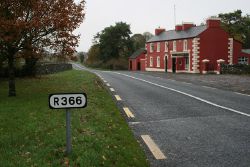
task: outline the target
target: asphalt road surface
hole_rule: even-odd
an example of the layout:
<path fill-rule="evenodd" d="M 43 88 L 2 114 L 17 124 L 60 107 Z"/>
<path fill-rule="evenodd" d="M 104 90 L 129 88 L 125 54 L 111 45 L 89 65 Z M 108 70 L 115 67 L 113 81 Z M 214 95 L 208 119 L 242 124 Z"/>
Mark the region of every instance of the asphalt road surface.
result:
<path fill-rule="evenodd" d="M 124 112 L 127 120 L 136 137 L 140 142 L 145 151 L 150 163 L 153 167 L 250 167 L 250 95 L 237 94 L 233 92 L 205 87 L 158 77 L 149 74 L 124 71 L 93 71 L 100 77 L 114 96 L 114 100 L 117 100 L 121 108 L 128 108 Z M 77 68 L 84 69 L 78 66 Z"/>

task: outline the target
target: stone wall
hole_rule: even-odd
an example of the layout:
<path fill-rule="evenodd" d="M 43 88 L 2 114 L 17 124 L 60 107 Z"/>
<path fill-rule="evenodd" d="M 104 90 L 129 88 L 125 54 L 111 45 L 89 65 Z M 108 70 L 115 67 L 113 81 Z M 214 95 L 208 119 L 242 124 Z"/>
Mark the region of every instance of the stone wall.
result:
<path fill-rule="evenodd" d="M 36 72 L 34 72 L 38 75 L 52 74 L 55 73 L 68 70 L 72 70 L 72 64 L 64 63 L 54 63 L 52 64 L 41 64 L 37 65 L 36 70 Z"/>

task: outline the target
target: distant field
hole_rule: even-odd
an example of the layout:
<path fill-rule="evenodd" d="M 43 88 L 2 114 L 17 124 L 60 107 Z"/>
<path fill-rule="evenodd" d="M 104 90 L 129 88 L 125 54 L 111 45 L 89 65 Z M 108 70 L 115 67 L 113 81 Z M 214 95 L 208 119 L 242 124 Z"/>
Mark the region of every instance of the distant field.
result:
<path fill-rule="evenodd" d="M 12 166 L 16 167 L 39 166 L 81 166 L 85 167 L 96 166 L 112 166 L 116 167 L 123 166 L 135 166 L 142 167 L 149 166 L 146 160 L 144 153 L 134 138 L 131 131 L 108 93 L 102 86 L 101 82 L 95 75 L 85 72 L 73 70 L 52 75 L 42 76 L 41 78 L 25 79 L 17 79 L 17 97 L 12 98 L 7 97 L 8 91 L 7 82 L 0 82 L 0 166 L 7 167 Z M 67 92 L 83 92 L 88 95 L 88 106 L 84 109 L 78 109 L 72 110 L 72 115 L 71 119 L 72 125 L 72 140 L 73 152 L 69 157 L 65 156 L 65 110 L 50 110 L 48 107 L 48 96 L 50 93 Z"/>

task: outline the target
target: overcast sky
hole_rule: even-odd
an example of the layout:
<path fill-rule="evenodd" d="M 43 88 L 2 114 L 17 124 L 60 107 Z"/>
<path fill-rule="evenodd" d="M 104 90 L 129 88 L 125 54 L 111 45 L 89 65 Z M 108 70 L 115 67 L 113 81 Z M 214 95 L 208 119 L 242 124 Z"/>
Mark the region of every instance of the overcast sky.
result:
<path fill-rule="evenodd" d="M 222 13 L 232 12 L 240 8 L 245 16 L 245 14 L 250 14 L 250 0 L 181 0 L 86 0 L 86 6 L 85 10 L 86 14 L 85 19 L 80 28 L 76 30 L 76 33 L 81 35 L 79 47 L 78 46 L 77 51 L 88 51 L 92 44 L 92 40 L 94 35 L 98 32 L 109 26 L 121 21 L 130 24 L 132 33 L 142 33 L 147 31 L 153 33 L 155 28 L 160 27 L 166 28 L 167 30 L 174 29 L 174 5 L 176 9 L 176 23 L 188 22 L 192 22 L 198 25 L 206 20 L 209 16 L 213 16 Z"/>

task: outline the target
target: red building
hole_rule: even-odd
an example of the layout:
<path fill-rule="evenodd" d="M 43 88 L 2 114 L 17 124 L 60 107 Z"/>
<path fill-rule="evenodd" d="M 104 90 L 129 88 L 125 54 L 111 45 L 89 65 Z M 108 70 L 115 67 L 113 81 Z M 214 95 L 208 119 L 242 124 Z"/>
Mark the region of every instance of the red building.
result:
<path fill-rule="evenodd" d="M 147 53 L 145 56 L 145 70 L 148 71 L 174 72 L 191 73 L 201 73 L 214 72 L 219 73 L 221 63 L 232 64 L 237 64 L 239 60 L 239 57 L 248 57 L 241 52 L 242 48 L 242 44 L 230 37 L 228 33 L 223 30 L 220 25 L 220 19 L 216 18 L 210 18 L 206 20 L 206 25 L 197 26 L 192 23 L 184 23 L 181 25 L 176 25 L 175 30 L 171 30 L 167 31 L 164 29 L 159 28 L 155 30 L 155 36 L 146 42 L 146 47 Z M 130 69 L 138 69 L 132 64 Z M 144 62 L 141 62 L 141 67 Z M 136 61 L 139 62 L 138 58 Z M 144 57 L 141 59 L 144 60 Z"/>
<path fill-rule="evenodd" d="M 238 63 L 241 64 L 248 64 L 249 66 L 250 62 L 250 49 L 243 49 L 241 53 L 241 55 L 238 59 Z"/>
<path fill-rule="evenodd" d="M 142 49 L 139 49 L 135 52 L 129 57 L 129 70 L 134 71 L 140 70 L 141 71 L 145 71 L 145 60 L 146 50 L 144 48 L 140 48 Z"/>

